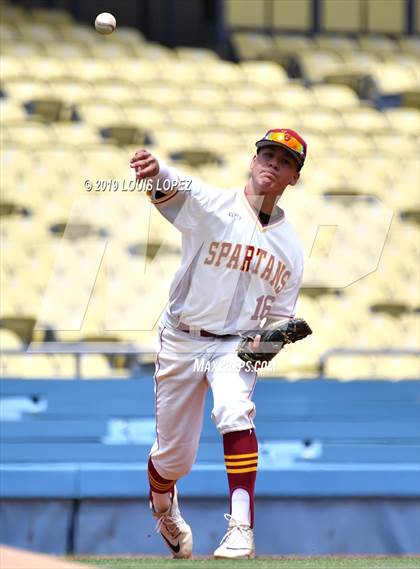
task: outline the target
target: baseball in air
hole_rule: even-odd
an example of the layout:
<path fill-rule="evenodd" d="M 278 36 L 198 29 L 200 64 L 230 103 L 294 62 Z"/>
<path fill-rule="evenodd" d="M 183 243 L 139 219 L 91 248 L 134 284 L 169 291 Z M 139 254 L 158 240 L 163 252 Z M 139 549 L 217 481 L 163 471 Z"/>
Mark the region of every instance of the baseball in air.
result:
<path fill-rule="evenodd" d="M 101 34 L 106 35 L 111 34 L 115 30 L 116 26 L 116 20 L 114 16 L 109 13 L 105 12 L 98 15 L 95 20 L 95 29 Z"/>

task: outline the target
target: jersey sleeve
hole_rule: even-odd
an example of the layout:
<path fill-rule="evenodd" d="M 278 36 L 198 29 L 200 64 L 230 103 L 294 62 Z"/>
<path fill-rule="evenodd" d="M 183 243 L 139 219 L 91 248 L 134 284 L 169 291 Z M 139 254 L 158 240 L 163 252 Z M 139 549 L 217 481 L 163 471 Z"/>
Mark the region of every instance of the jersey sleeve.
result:
<path fill-rule="evenodd" d="M 283 290 L 281 291 L 272 305 L 268 317 L 269 319 L 278 320 L 285 318 L 291 318 L 295 317 L 296 307 L 298 297 L 303 277 L 303 263 L 299 263 L 299 265 L 292 276 L 287 282 Z"/>
<path fill-rule="evenodd" d="M 181 231 L 191 231 L 200 226 L 201 221 L 206 212 L 206 208 L 209 200 L 209 188 L 199 179 L 184 175 L 179 172 L 175 169 L 170 167 L 159 161 L 160 167 L 158 175 L 150 179 L 150 183 L 147 188 L 150 200 L 165 218 Z"/>

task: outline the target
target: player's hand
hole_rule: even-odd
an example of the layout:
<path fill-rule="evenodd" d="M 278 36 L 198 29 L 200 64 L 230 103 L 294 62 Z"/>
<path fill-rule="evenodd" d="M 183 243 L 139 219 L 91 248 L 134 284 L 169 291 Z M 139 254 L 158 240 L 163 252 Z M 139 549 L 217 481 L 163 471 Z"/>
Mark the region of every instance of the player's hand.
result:
<path fill-rule="evenodd" d="M 144 149 L 139 149 L 135 154 L 130 161 L 130 167 L 135 169 L 136 175 L 136 180 L 141 180 L 147 178 L 153 177 L 159 173 L 159 165 L 158 161 L 148 150 Z"/>
<path fill-rule="evenodd" d="M 261 335 L 257 335 L 251 345 L 251 346 L 254 351 L 258 351 L 260 347 Z"/>

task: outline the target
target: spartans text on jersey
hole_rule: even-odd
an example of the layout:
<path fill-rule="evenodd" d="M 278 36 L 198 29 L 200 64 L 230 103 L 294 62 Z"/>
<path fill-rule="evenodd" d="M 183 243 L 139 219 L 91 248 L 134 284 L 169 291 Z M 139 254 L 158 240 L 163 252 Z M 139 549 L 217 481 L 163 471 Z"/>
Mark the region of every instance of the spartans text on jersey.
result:
<path fill-rule="evenodd" d="M 281 292 L 292 273 L 283 262 L 279 260 L 272 254 L 263 249 L 254 247 L 253 245 L 245 245 L 238 243 L 212 241 L 209 246 L 208 255 L 204 260 L 204 264 L 218 267 L 222 265 L 227 268 L 240 270 L 244 272 L 248 272 L 259 275 L 261 279 L 267 280 L 274 289 L 277 295 Z"/>

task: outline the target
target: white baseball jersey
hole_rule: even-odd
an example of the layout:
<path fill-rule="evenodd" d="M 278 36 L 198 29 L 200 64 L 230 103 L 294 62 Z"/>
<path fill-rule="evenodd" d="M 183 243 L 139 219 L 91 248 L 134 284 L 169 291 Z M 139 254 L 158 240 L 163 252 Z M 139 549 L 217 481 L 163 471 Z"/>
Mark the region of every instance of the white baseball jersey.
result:
<path fill-rule="evenodd" d="M 225 190 L 209 186 L 194 178 L 185 178 L 175 170 L 160 163 L 160 172 L 153 180 L 153 188 L 150 194 L 151 199 L 162 215 L 182 232 L 182 260 L 171 285 L 169 302 L 162 323 L 173 328 L 183 324 L 217 334 L 236 334 L 241 331 L 258 327 L 264 317 L 283 319 L 293 317 L 303 271 L 303 254 L 297 235 L 283 212 L 275 221 L 262 225 L 255 210 L 247 199 L 244 188 Z"/>

